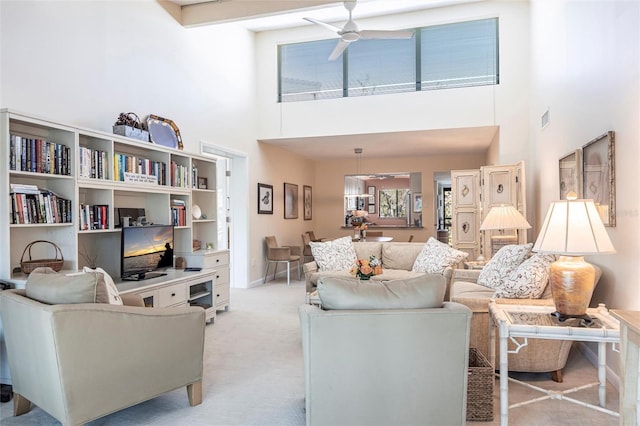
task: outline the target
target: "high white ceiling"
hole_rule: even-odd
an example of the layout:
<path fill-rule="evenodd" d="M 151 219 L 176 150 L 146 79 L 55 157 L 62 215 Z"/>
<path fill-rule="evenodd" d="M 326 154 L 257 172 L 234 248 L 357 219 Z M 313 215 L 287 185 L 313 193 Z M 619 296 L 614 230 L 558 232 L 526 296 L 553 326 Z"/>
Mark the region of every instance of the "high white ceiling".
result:
<path fill-rule="evenodd" d="M 461 153 L 469 154 L 486 152 L 497 132 L 497 126 L 478 127 L 480 128 L 446 129 L 385 133 L 261 140 L 263 142 L 279 146 L 307 158 L 320 159 L 343 158 L 354 155 L 353 149 L 359 147 L 365 148 L 367 158 L 382 157 L 398 157 L 454 154 Z M 344 22 L 347 14 L 342 1 L 326 0 L 217 0 L 213 1 L 201 0 L 157 0 L 178 21 L 185 26 L 207 25 L 234 22 L 254 31 L 262 31 L 306 25 L 313 25 L 302 19 L 306 15 L 329 23 Z M 477 2 L 482 0 L 359 0 L 353 17 L 363 18 L 446 6 L 456 4 Z"/>

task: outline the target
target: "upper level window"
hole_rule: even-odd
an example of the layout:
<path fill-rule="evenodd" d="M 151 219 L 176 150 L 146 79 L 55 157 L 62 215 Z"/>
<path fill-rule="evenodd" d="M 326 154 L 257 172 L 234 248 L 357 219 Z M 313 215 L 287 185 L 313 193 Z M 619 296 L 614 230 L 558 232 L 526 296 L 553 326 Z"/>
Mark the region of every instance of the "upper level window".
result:
<path fill-rule="evenodd" d="M 328 59 L 336 43 L 336 39 L 281 45 L 278 50 L 279 79 L 278 102 L 284 102 L 382 94 L 499 83 L 498 44 L 498 18 L 419 28 L 411 39 L 401 39 L 387 40 L 383 39 L 361 40 L 351 44 L 335 62 Z"/>

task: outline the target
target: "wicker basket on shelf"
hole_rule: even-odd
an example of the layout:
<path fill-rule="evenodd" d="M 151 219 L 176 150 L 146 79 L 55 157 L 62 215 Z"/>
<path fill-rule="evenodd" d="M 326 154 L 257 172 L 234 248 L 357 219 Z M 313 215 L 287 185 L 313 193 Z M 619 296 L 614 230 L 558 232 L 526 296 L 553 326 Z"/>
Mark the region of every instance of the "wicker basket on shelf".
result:
<path fill-rule="evenodd" d="M 44 240 L 37 240 L 28 244 L 25 248 L 22 255 L 20 263 L 22 272 L 27 275 L 35 269 L 39 267 L 49 267 L 57 272 L 62 269 L 64 262 L 64 258 L 61 250 L 59 246 L 52 242 Z M 55 249 L 55 259 L 40 259 L 32 260 L 31 249 L 36 243 L 44 243 L 52 245 Z M 28 251 L 29 260 L 24 260 L 27 250 Z"/>

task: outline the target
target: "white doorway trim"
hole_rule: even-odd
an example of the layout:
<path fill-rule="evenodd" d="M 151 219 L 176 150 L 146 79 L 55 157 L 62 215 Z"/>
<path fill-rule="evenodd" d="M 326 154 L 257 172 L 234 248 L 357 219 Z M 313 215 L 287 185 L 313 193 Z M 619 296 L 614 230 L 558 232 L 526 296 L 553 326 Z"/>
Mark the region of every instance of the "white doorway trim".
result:
<path fill-rule="evenodd" d="M 249 225 L 248 204 L 245 197 L 237 195 L 247 193 L 248 183 L 248 157 L 246 153 L 201 140 L 201 154 L 206 155 L 223 157 L 229 159 L 231 174 L 229 180 L 228 192 L 226 196 L 229 204 L 229 213 L 230 221 L 229 225 L 230 273 L 230 286 L 236 288 L 248 288 L 249 256 Z"/>

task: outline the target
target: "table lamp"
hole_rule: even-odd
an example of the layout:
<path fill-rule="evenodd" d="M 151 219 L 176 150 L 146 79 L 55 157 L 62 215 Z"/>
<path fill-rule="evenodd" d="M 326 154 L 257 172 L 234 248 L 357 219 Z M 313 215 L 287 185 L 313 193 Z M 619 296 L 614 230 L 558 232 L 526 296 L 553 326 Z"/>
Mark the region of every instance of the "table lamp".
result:
<path fill-rule="evenodd" d="M 491 208 L 480 227 L 480 231 L 489 230 L 500 230 L 502 234 L 503 230 L 508 230 L 529 229 L 531 226 L 519 211 L 511 205 L 499 205 Z M 492 256 L 503 246 L 507 244 L 517 244 L 517 236 L 509 236 L 499 235 L 491 237 Z"/>
<path fill-rule="evenodd" d="M 555 315 L 562 321 L 568 318 L 582 318 L 588 322 L 592 320 L 585 314 L 592 296 L 595 282 L 595 268 L 584 260 L 584 255 L 615 253 L 614 249 L 593 200 L 577 199 L 576 193 L 570 192 L 567 196 L 567 200 L 552 202 L 532 250 L 535 252 L 560 255 L 559 259 L 551 264 L 549 280 L 556 309 Z"/>

